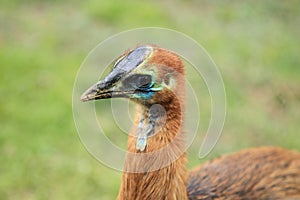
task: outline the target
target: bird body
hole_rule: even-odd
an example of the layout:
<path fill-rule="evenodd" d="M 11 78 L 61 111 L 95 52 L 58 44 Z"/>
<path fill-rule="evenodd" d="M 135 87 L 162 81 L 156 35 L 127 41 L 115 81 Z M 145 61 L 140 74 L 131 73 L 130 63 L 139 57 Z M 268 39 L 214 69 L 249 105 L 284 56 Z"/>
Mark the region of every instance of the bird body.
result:
<path fill-rule="evenodd" d="M 189 199 L 193 200 L 200 199 L 221 199 L 245 199 L 249 200 L 256 199 L 300 199 L 300 155 L 298 152 L 276 147 L 262 147 L 258 148 L 247 149 L 212 160 L 196 168 L 189 173 L 187 189 L 189 195 Z"/>
<path fill-rule="evenodd" d="M 82 101 L 119 97 L 127 98 L 137 103 L 136 116 L 128 138 L 127 152 L 118 199 L 123 200 L 155 200 L 216 199 L 238 199 L 286 199 L 291 198 L 300 199 L 300 153 L 273 147 L 268 147 L 245 150 L 213 160 L 195 169 L 188 173 L 186 168 L 185 135 L 183 128 L 183 121 L 185 97 L 184 65 L 180 58 L 173 52 L 151 45 L 137 47 L 124 53 L 114 63 L 114 67 L 107 77 L 89 88 L 81 97 Z"/>

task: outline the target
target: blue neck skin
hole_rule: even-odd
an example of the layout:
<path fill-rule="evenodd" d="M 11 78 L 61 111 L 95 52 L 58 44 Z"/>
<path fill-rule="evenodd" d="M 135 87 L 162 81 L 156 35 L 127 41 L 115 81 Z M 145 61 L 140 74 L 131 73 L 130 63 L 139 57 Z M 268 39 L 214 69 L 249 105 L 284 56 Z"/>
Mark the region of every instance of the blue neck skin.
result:
<path fill-rule="evenodd" d="M 138 128 L 138 135 L 136 143 L 136 149 L 142 152 L 145 150 L 147 143 L 147 138 L 155 133 L 156 123 L 159 118 L 167 117 L 166 116 L 166 112 L 164 107 L 158 104 L 152 104 L 145 113 L 141 113 Z M 145 127 L 146 124 L 145 121 L 148 121 L 148 127 Z M 162 125 L 157 125 L 160 126 Z"/>

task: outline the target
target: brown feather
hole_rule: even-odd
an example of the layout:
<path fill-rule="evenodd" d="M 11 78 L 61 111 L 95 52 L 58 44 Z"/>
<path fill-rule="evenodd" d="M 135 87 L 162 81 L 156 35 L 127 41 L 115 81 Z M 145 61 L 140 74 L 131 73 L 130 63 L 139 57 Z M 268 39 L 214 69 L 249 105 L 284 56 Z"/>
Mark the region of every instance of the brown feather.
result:
<path fill-rule="evenodd" d="M 248 149 L 229 155 L 215 159 L 191 171 L 188 178 L 188 185 L 187 189 L 190 200 L 199 199 L 237 199 L 235 200 L 244 199 L 300 199 L 300 154 L 294 151 L 290 151 L 276 147 L 263 147 L 261 148 Z"/>

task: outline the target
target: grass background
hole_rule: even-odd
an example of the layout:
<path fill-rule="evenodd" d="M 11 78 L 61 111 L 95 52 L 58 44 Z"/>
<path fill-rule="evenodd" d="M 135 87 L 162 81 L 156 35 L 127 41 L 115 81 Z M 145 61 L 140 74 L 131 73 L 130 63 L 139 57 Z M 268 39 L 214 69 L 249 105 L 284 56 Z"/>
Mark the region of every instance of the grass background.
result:
<path fill-rule="evenodd" d="M 300 11 L 300 2 L 295 0 L 288 1 L 270 0 L 253 3 L 249 1 L 196 1 L 191 0 L 181 1 L 148 1 L 128 0 L 101 1 L 91 0 L 83 1 L 1 0 L 0 13 L 0 166 L 0 199 L 113 199 L 117 196 L 121 174 L 100 164 L 86 152 L 77 135 L 72 116 L 71 98 L 74 79 L 81 63 L 89 51 L 97 44 L 109 36 L 127 29 L 145 26 L 159 26 L 175 29 L 191 36 L 204 46 L 219 67 L 225 83 L 227 98 L 227 117 L 223 133 L 216 147 L 207 159 L 248 147 L 268 145 L 274 145 L 300 150 L 299 124 L 300 118 Z M 189 168 L 204 161 L 192 157 Z"/>

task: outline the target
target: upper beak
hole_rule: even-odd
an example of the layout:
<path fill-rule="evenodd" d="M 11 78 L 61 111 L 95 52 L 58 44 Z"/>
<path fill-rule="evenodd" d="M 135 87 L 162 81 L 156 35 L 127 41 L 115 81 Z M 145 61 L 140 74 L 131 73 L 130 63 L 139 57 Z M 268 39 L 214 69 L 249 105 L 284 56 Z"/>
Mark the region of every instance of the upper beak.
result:
<path fill-rule="evenodd" d="M 135 93 L 135 91 L 133 90 L 123 90 L 118 87 L 118 83 L 117 85 L 113 85 L 107 86 L 104 81 L 99 81 L 84 92 L 80 98 L 80 100 L 84 102 L 87 101 L 101 99 L 113 98 L 122 97 L 128 98 L 131 95 Z"/>
<path fill-rule="evenodd" d="M 124 75 L 126 71 L 122 70 L 123 69 L 114 68 L 105 78 L 99 81 L 95 84 L 93 85 L 83 93 L 80 99 L 84 102 L 86 101 L 100 99 L 104 99 L 116 97 L 120 97 L 121 92 L 118 88 L 118 84 L 119 85 L 121 81 L 121 77 Z"/>
<path fill-rule="evenodd" d="M 106 84 L 101 81 L 100 81 L 93 85 L 88 89 L 81 95 L 80 100 L 84 102 L 86 101 L 100 99 L 112 98 L 113 91 L 113 87 L 106 87 Z"/>
<path fill-rule="evenodd" d="M 128 97 L 136 91 L 132 90 L 126 90 L 122 89 L 121 85 L 121 81 L 117 81 L 113 83 L 106 77 L 105 79 L 100 81 L 93 85 L 88 89 L 84 92 L 80 98 L 80 100 L 84 102 L 87 101 L 101 99 L 113 98 L 122 97 Z"/>

